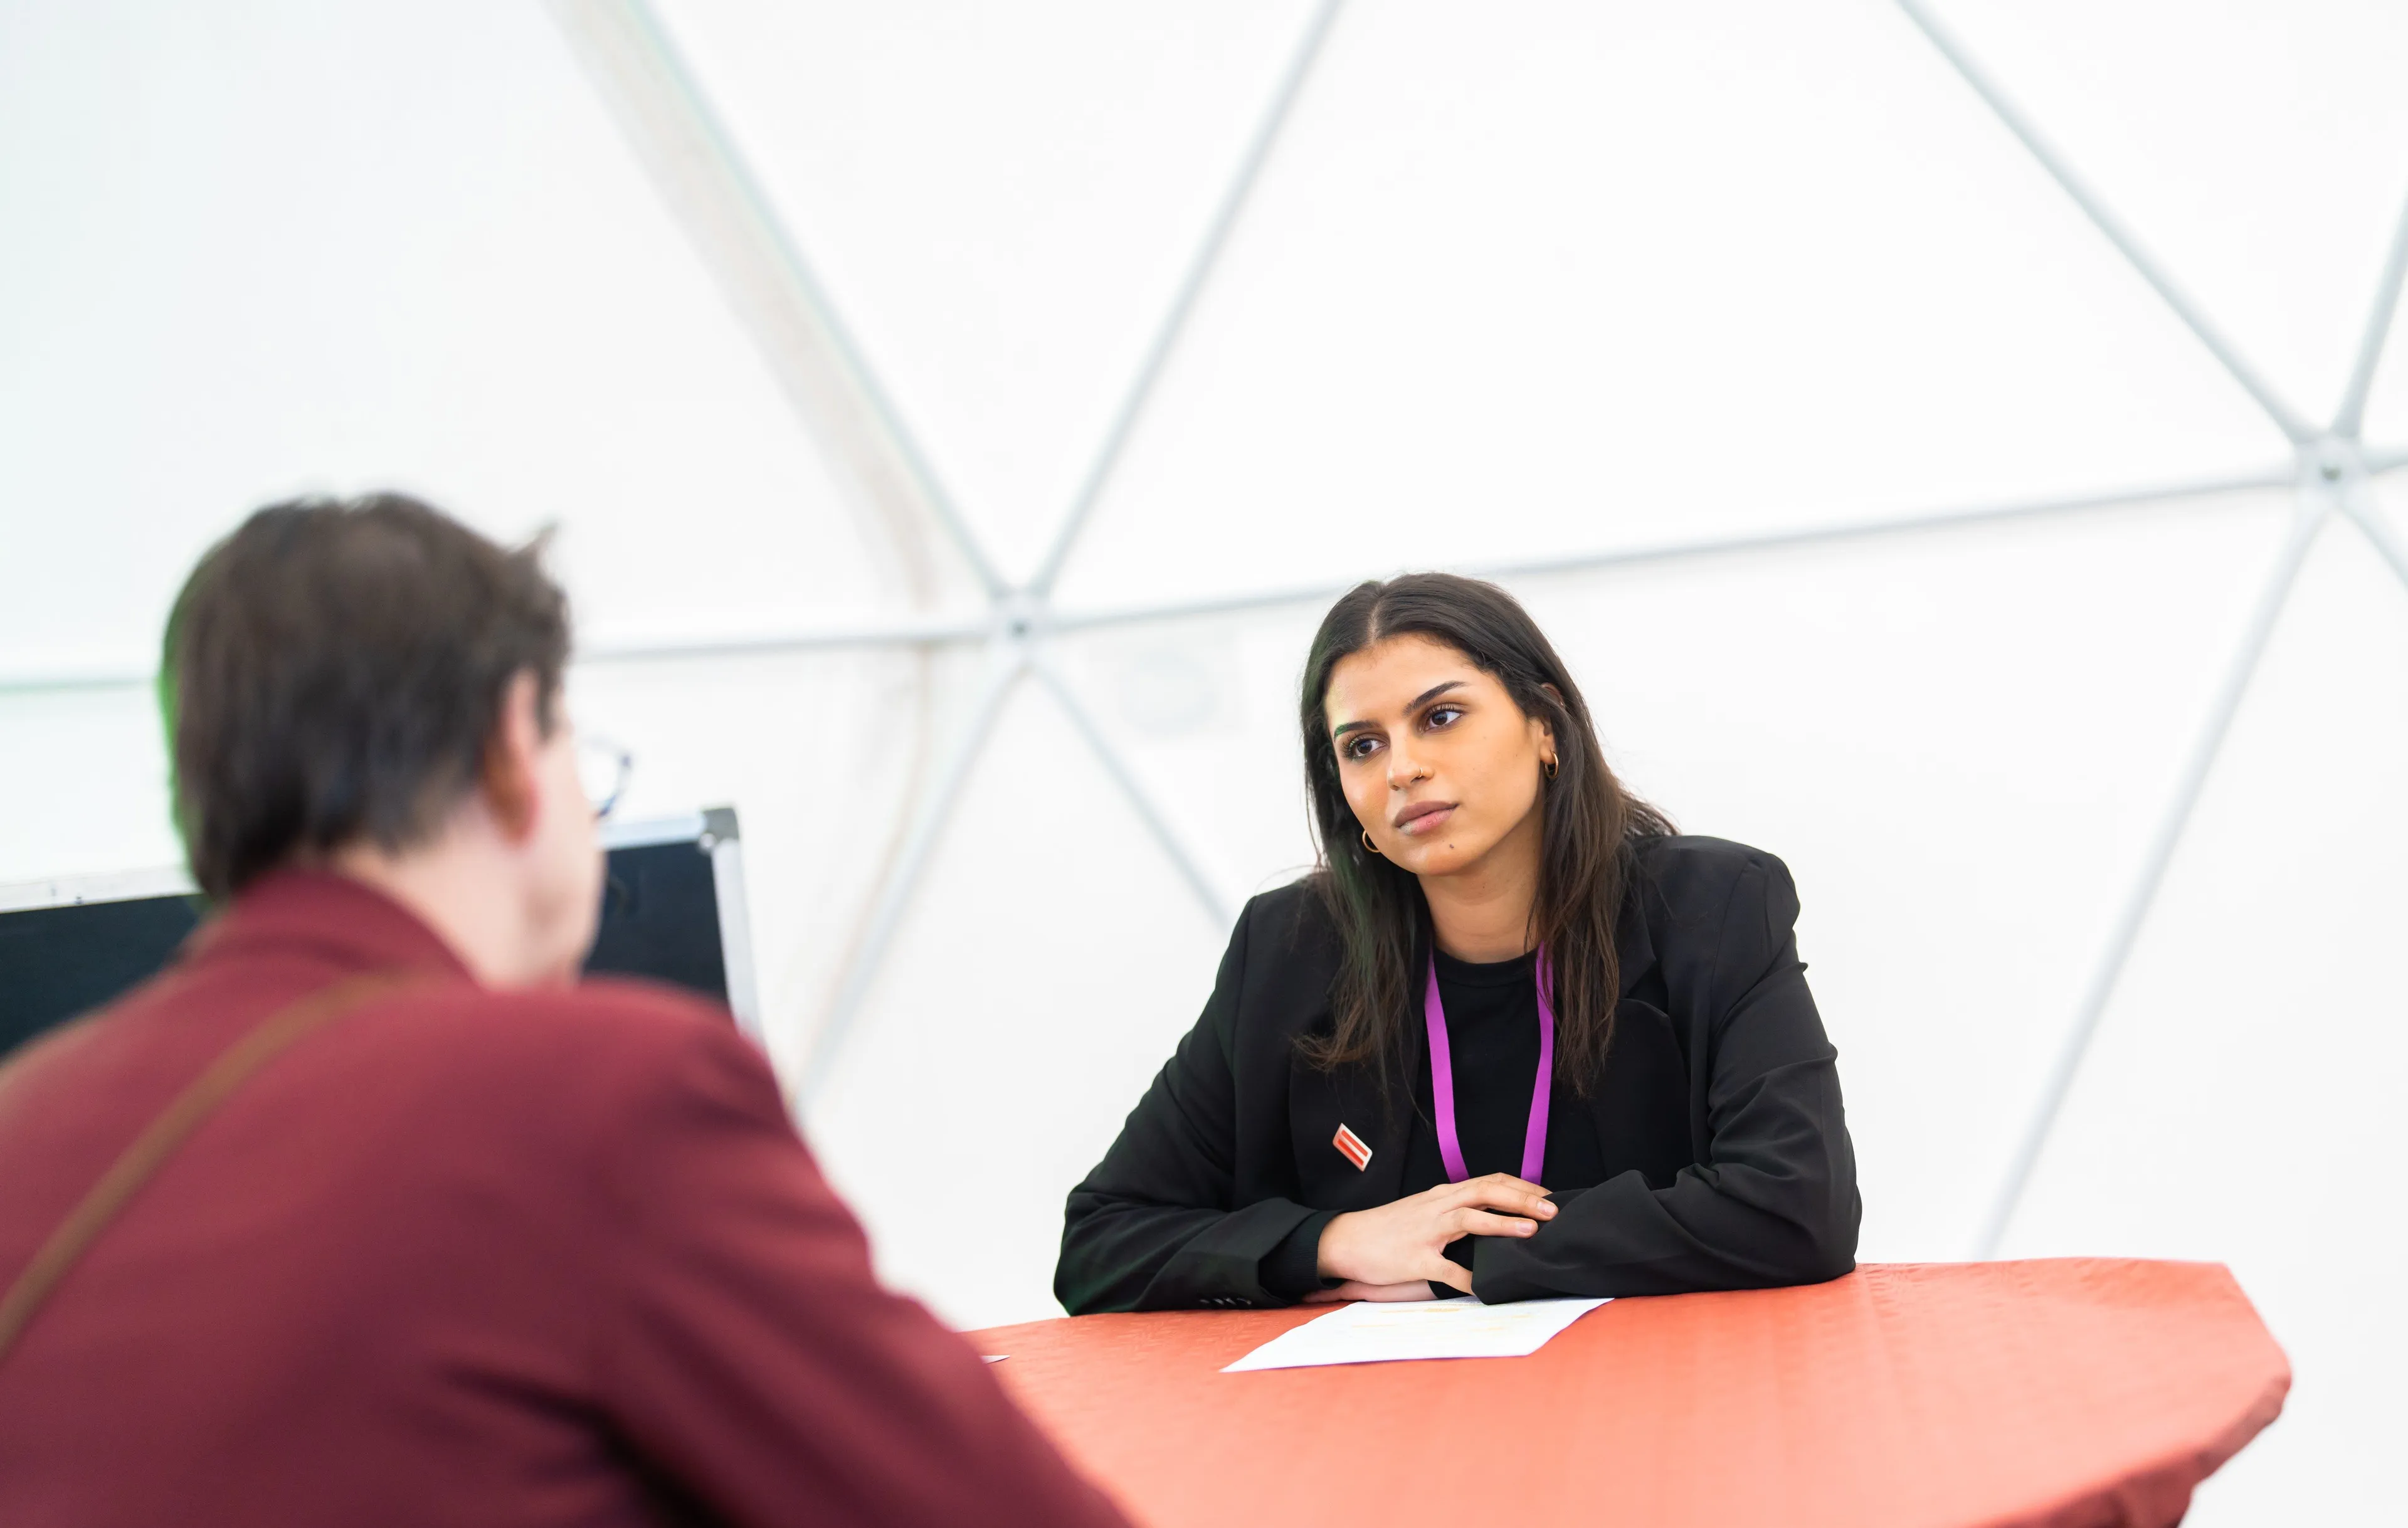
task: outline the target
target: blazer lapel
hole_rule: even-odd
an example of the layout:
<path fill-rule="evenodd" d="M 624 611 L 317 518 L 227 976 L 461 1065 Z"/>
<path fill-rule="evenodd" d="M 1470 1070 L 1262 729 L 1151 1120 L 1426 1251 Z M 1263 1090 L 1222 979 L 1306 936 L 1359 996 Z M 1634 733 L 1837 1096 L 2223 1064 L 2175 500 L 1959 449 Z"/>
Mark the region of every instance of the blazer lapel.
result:
<path fill-rule="evenodd" d="M 1626 997 L 1656 964 L 1656 954 L 1642 902 L 1649 896 L 1657 894 L 1641 875 L 1635 875 L 1626 893 L 1625 901 L 1617 918 L 1615 944 L 1620 980 L 1620 993 Z"/>
<path fill-rule="evenodd" d="M 1410 1094 L 1390 1106 L 1383 1102 L 1375 1078 L 1367 1068 L 1350 1067 L 1330 1074 L 1298 1059 L 1291 1083 L 1291 1123 L 1304 1202 L 1316 1207 L 1347 1210 L 1375 1207 L 1398 1198 L 1414 1116 Z M 1336 1141 L 1342 1126 L 1371 1150 L 1359 1169 Z M 1415 1064 L 1423 1064 L 1416 1047 Z"/>

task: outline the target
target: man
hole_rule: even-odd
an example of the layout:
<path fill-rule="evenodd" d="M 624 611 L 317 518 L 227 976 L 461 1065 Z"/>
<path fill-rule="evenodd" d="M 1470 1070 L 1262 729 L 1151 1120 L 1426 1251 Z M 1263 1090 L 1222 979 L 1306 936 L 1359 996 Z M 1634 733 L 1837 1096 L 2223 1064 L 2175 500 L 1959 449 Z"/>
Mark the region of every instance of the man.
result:
<path fill-rule="evenodd" d="M 161 691 L 173 741 L 176 813 L 198 883 L 222 910 L 167 972 L 101 1014 L 40 1042 L 0 1074 L 0 1515 L 13 1528 L 109 1524 L 1120 1523 L 1116 1511 L 1056 1456 L 962 1342 L 874 1280 L 864 1239 L 792 1131 L 767 1065 L 718 1008 L 639 983 L 571 984 L 595 928 L 602 863 L 560 694 L 567 611 L 530 550 L 505 552 L 421 503 L 382 497 L 266 508 L 202 559 L 168 621 Z"/>

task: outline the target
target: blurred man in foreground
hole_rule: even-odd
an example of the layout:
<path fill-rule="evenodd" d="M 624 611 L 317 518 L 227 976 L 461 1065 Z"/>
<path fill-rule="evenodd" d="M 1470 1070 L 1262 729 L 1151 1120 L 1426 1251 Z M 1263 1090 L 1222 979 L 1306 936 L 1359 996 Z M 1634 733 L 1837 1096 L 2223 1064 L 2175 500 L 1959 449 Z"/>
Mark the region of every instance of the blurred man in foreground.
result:
<path fill-rule="evenodd" d="M 769 1069 L 720 1010 L 654 987 L 571 983 L 595 923 L 601 860 L 559 688 L 569 642 L 565 603 L 528 550 L 509 554 L 414 501 L 380 498 L 265 509 L 202 560 L 170 618 L 161 682 L 174 746 L 177 812 L 197 881 L 222 910 L 165 975 L 0 1071 L 0 1523 L 51 1528 L 89 1524 L 1119 1523 L 1117 1513 L 1054 1454 L 961 1341 L 874 1281 L 864 1238 L 792 1132 Z"/>

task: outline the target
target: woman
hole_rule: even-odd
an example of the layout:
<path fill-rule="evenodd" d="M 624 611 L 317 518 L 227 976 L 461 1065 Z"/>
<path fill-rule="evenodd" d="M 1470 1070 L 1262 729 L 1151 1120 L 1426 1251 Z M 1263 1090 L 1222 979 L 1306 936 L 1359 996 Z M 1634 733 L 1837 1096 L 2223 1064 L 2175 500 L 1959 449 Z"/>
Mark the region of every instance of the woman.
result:
<path fill-rule="evenodd" d="M 1623 791 L 1606 765 L 1579 690 L 1526 610 L 1493 584 L 1426 573 L 1361 585 L 1338 601 L 1317 633 L 1304 675 L 1300 722 L 1322 865 L 1302 882 L 1253 898 L 1240 919 L 1211 999 L 1098 1165 L 1070 1195 L 1054 1292 L 1070 1312 L 1335 1300 L 1663 1293 L 1821 1281 L 1852 1269 L 1860 1208 L 1835 1064 L 1795 950 L 1797 898 L 1785 866 L 1770 854 L 1717 839 L 1674 835 L 1664 817 Z"/>

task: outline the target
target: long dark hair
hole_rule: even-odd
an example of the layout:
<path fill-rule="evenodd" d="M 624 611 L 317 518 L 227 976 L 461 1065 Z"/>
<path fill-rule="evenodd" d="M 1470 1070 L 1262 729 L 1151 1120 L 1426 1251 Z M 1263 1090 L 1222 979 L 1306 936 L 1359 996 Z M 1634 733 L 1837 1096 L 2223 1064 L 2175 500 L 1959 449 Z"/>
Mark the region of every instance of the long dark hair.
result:
<path fill-rule="evenodd" d="M 1334 1029 L 1303 1041 L 1308 1057 L 1325 1068 L 1369 1064 L 1390 1098 L 1411 1057 L 1421 974 L 1431 938 L 1426 903 L 1415 876 L 1367 849 L 1343 788 L 1324 707 L 1332 671 L 1341 660 L 1388 637 L 1417 634 L 1452 647 L 1500 683 L 1524 714 L 1543 720 L 1554 733 L 1559 769 L 1542 787 L 1541 862 L 1530 932 L 1546 949 L 1554 980 L 1558 1066 L 1584 1096 L 1599 1073 L 1612 1038 L 1621 977 L 1615 944 L 1616 924 L 1630 886 L 1635 842 L 1674 831 L 1664 814 L 1625 791 L 1605 764 L 1585 703 L 1560 658 L 1522 606 L 1496 584 L 1452 575 L 1423 572 L 1358 585 L 1333 605 L 1313 638 L 1301 686 L 1300 717 L 1308 791 L 1320 848 L 1312 883 L 1340 933 L 1343 955 L 1331 992 Z"/>

